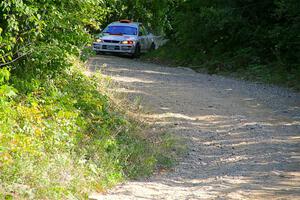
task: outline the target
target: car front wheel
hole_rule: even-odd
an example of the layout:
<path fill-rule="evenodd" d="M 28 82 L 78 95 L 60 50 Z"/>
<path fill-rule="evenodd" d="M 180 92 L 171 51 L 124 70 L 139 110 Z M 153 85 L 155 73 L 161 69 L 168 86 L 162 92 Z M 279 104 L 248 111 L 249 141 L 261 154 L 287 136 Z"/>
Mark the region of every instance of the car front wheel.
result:
<path fill-rule="evenodd" d="M 154 42 L 151 44 L 150 51 L 154 51 L 156 48 L 156 46 Z"/>
<path fill-rule="evenodd" d="M 138 43 L 135 48 L 135 50 L 133 54 L 132 53 L 132 58 L 139 58 L 141 54 L 141 51 L 140 46 Z"/>

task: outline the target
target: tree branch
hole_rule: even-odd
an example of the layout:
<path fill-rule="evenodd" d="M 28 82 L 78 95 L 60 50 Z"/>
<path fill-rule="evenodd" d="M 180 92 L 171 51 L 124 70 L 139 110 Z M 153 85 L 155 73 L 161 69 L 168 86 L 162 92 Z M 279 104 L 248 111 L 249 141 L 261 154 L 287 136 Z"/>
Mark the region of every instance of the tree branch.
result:
<path fill-rule="evenodd" d="M 10 64 L 15 62 L 21 58 L 29 54 L 31 52 L 28 52 L 24 54 L 20 56 L 19 56 L 16 58 L 8 62 L 1 64 L 0 63 L 0 68 L 2 68 L 2 67 Z"/>
<path fill-rule="evenodd" d="M 19 56 L 11 61 L 3 63 L 0 63 L 0 68 L 7 65 L 12 63 L 25 56 L 29 54 L 32 50 L 30 50 L 24 54 L 20 56 Z M 23 49 L 24 49 L 32 44 L 30 43 L 29 43 L 24 46 L 18 49 L 13 55 L 14 57 L 14 55 L 19 54 L 19 52 Z M 9 53 L 8 53 L 4 55 L 3 54 L 2 58 L 8 57 L 9 55 Z"/>

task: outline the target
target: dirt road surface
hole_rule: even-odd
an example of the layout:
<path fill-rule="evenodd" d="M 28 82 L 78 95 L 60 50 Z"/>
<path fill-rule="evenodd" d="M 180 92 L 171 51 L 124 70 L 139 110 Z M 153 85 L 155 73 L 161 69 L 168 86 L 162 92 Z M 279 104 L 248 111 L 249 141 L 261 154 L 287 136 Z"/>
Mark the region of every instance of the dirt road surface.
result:
<path fill-rule="evenodd" d="M 146 115 L 150 122 L 183 138 L 187 141 L 188 153 L 171 172 L 157 175 L 145 180 L 129 181 L 114 188 L 106 194 L 92 194 L 91 199 L 107 200 L 114 199 L 126 200 L 139 199 L 172 199 L 177 200 L 190 199 L 300 199 L 300 94 L 282 88 L 216 76 L 196 73 L 189 69 L 181 68 L 171 68 L 142 62 L 138 60 L 111 56 L 97 56 L 90 60 L 90 71 L 101 68 L 104 74 L 111 76 L 113 80 L 119 83 L 118 92 L 127 93 L 130 100 L 141 98 L 142 105 L 152 112 Z"/>

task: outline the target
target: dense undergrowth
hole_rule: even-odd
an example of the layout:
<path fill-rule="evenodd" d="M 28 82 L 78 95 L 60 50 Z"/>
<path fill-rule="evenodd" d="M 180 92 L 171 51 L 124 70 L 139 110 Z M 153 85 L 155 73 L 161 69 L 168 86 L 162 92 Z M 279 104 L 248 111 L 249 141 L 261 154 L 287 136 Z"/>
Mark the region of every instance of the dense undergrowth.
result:
<path fill-rule="evenodd" d="M 196 70 L 212 73 L 230 74 L 241 78 L 255 80 L 292 87 L 299 90 L 300 88 L 300 24 L 300 2 L 296 0 L 217 0 L 205 1 L 191 0 L 185 1 L 177 0 L 169 0 L 173 3 L 173 8 L 166 15 L 171 25 L 171 29 L 166 32 L 169 39 L 169 44 L 163 48 L 149 56 L 154 59 L 164 60 L 172 64 L 190 66 Z"/>
<path fill-rule="evenodd" d="M 152 142 L 144 133 L 146 128 L 126 114 L 126 110 L 116 106 L 108 96 L 101 77 L 97 75 L 89 77 L 84 74 L 84 66 L 79 59 L 86 60 L 89 55 L 87 46 L 93 42 L 90 33 L 99 28 L 100 24 L 106 21 L 109 10 L 101 0 L 64 0 L 60 1 L 12 0 L 2 0 L 0 4 L 0 175 L 0 199 L 87 199 L 89 192 L 101 191 L 125 179 L 149 175 L 158 165 L 171 166 L 173 154 L 170 150 L 174 140 L 165 134 L 159 135 L 156 143 Z"/>
<path fill-rule="evenodd" d="M 291 88 L 297 91 L 300 91 L 300 66 L 289 70 L 286 69 L 284 64 L 276 61 L 272 63 L 267 63 L 263 64 L 259 63 L 247 63 L 247 59 L 253 55 L 249 54 L 245 55 L 243 52 L 235 57 L 231 57 L 226 55 L 216 55 L 212 56 L 204 55 L 198 52 L 192 51 L 188 49 L 185 50 L 179 49 L 177 45 L 169 43 L 157 50 L 143 56 L 143 60 L 170 66 L 182 66 L 191 68 L 198 72 L 212 74 L 218 74 L 233 77 L 239 79 L 248 80 L 257 82 L 277 85 Z"/>
<path fill-rule="evenodd" d="M 0 198 L 12 199 L 86 199 L 89 192 L 94 191 L 101 191 L 127 178 L 132 178 L 151 174 L 157 164 L 169 165 L 171 161 L 167 149 L 173 145 L 172 140 L 166 138 L 158 144 L 151 143 L 139 127 L 139 123 L 135 122 L 119 108 L 114 105 L 104 93 L 103 81 L 100 76 L 87 77 L 83 73 L 78 61 L 72 57 L 72 66 L 68 69 L 61 71 L 51 78 L 34 78 L 32 73 L 19 77 L 17 71 L 10 78 L 10 83 L 14 88 L 1 88 L 0 93 L 6 90 L 4 95 L 0 95 L 0 194 Z"/>

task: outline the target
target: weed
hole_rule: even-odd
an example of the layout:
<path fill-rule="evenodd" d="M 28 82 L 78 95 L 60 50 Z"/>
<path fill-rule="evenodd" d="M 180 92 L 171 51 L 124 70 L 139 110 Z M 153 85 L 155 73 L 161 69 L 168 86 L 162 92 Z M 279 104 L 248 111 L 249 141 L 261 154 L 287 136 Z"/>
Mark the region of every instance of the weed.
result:
<path fill-rule="evenodd" d="M 10 80 L 18 96 L 0 96 L 0 103 L 0 190 L 1 198 L 10 199 L 71 199 L 75 197 L 79 199 L 86 199 L 90 191 L 102 191 L 125 179 L 151 175 L 158 161 L 168 166 L 167 162 L 161 159 L 163 152 L 172 144 L 165 144 L 162 153 L 158 154 L 155 146 L 144 137 L 138 123 L 128 117 L 122 110 L 117 108 L 105 92 L 107 85 L 101 76 L 96 75 L 91 77 L 84 75 L 82 65 L 75 59 L 71 57 L 72 67 L 61 71 L 48 79 L 43 76 L 37 76 L 33 74 L 22 75 L 15 73 Z M 33 86 L 28 88 L 23 85 Z"/>

